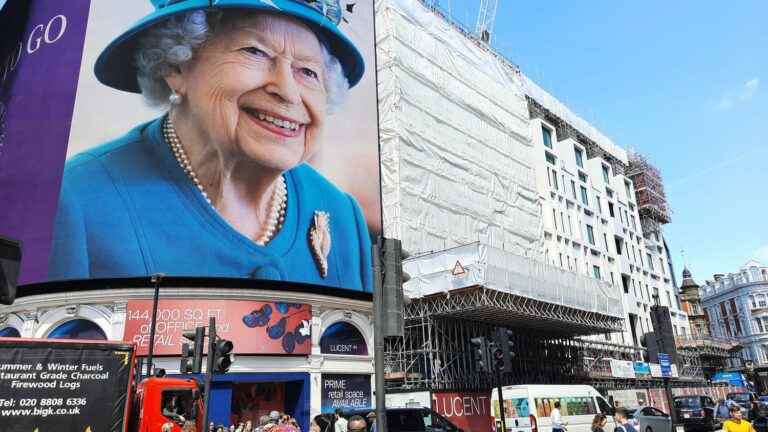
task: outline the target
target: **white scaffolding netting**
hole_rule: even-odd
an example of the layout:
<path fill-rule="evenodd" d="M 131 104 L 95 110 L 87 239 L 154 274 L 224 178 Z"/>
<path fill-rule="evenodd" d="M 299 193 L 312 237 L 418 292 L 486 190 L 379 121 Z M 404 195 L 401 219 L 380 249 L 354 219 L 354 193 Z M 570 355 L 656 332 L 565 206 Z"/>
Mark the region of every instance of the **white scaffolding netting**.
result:
<path fill-rule="evenodd" d="M 481 286 L 506 293 L 572 308 L 619 318 L 623 318 L 624 314 L 621 296 L 619 289 L 596 279 L 583 276 L 551 266 L 539 261 L 517 255 L 513 253 L 478 243 L 474 243 L 406 260 L 405 271 L 412 277 L 404 286 L 405 295 L 413 299 L 441 293 L 448 294 L 453 290 L 475 286 Z"/>
<path fill-rule="evenodd" d="M 480 47 L 450 24 L 418 2 L 411 0 L 379 0 L 377 4 L 377 40 L 384 231 L 387 236 L 402 239 L 407 250 L 418 254 L 477 241 L 528 256 L 541 254 L 541 212 L 535 187 L 535 177 L 532 163 L 527 102 L 516 70 L 489 51 Z"/>

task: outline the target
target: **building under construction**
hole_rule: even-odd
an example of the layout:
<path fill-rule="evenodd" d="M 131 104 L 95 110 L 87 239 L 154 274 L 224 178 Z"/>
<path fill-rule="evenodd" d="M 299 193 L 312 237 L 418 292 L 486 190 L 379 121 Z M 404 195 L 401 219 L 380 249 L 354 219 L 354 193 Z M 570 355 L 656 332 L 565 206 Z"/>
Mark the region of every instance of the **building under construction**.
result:
<path fill-rule="evenodd" d="M 405 269 L 411 278 L 405 286 L 404 337 L 386 340 L 385 367 L 387 392 L 489 391 L 493 376 L 480 370 L 473 356 L 470 338 L 490 337 L 498 327 L 512 330 L 513 366 L 503 374 L 503 383 L 590 383 L 604 390 L 662 386 L 659 371 L 635 374 L 633 364 L 648 361 L 641 337 L 652 330 L 647 309 L 659 300 L 670 306 L 675 331 L 688 331 L 688 318 L 680 312 L 664 241 L 645 242 L 642 228 L 636 224 L 641 197 L 635 203 L 632 181 L 625 174 L 632 166 L 626 152 L 525 77 L 517 67 L 488 47 L 492 35 L 481 37 L 455 23 L 429 1 L 387 0 L 377 3 L 377 41 L 384 229 L 386 237 L 402 239 L 403 247 L 412 254 Z M 551 127 L 551 141 L 542 143 L 541 132 Z M 584 151 L 580 162 L 574 162 L 574 148 Z M 678 382 L 704 384 L 696 376 Z M 616 252 L 617 236 L 622 239 L 622 253 Z M 577 199 L 576 185 L 585 190 Z M 600 203 L 615 203 L 611 211 Z M 565 206 L 572 217 L 565 223 Z M 586 224 L 595 229 L 588 237 Z M 630 258 L 632 248 L 641 251 Z M 646 249 L 653 259 L 646 261 Z"/>

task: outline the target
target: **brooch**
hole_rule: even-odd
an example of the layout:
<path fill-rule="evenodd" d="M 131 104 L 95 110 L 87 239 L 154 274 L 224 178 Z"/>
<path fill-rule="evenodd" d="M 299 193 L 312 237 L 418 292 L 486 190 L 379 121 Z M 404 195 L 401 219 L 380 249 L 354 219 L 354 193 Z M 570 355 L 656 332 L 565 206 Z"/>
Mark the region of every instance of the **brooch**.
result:
<path fill-rule="evenodd" d="M 330 216 L 328 212 L 316 210 L 314 213 L 313 224 L 309 231 L 309 239 L 312 252 L 315 262 L 322 278 L 326 278 L 328 273 L 328 257 L 331 247 L 330 220 Z"/>

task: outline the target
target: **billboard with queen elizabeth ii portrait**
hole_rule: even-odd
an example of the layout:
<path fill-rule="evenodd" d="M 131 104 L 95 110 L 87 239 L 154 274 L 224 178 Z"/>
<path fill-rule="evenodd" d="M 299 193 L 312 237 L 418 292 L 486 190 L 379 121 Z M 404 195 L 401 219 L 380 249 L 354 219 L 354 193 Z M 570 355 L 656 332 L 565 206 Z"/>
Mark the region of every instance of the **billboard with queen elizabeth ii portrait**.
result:
<path fill-rule="evenodd" d="M 35 219 L 35 228 L 25 226 L 23 215 L 0 215 L 0 229 L 4 235 L 23 239 L 34 232 L 35 241 L 25 241 L 21 282 L 69 279 L 127 277 L 151 275 L 229 277 L 294 281 L 361 291 L 372 291 L 370 244 L 381 225 L 373 1 L 333 0 L 137 0 L 123 3 L 103 0 L 45 1 L 40 20 L 61 15 L 68 25 L 70 82 L 64 77 L 47 85 L 71 88 L 69 94 L 50 93 L 46 103 L 69 109 L 71 116 L 59 115 L 40 134 L 56 129 L 59 135 L 35 143 L 35 134 L 6 133 L 6 146 L 27 146 L 26 158 L 54 149 L 48 177 L 35 185 L 52 189 L 46 206 L 39 202 L 21 203 L 15 211 L 45 213 Z M 38 109 L 10 100 L 7 113 Z M 19 93 L 25 74 L 19 69 L 11 86 Z M 63 48 L 44 53 L 52 66 Z M 35 161 L 18 158 L 8 162 L 20 168 Z M 23 190 L 15 192 L 23 202 Z"/>

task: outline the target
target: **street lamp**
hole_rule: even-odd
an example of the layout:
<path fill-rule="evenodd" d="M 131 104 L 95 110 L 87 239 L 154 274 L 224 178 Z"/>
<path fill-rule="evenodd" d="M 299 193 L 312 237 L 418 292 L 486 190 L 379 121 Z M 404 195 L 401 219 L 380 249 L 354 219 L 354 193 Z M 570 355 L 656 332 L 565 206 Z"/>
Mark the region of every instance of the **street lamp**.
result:
<path fill-rule="evenodd" d="M 159 288 L 162 280 L 165 275 L 161 273 L 157 273 L 152 275 L 151 276 L 150 280 L 154 287 L 153 310 L 150 328 L 150 337 L 148 354 L 146 375 L 151 376 L 153 365 L 154 344 L 156 328 L 156 321 L 159 298 Z"/>

